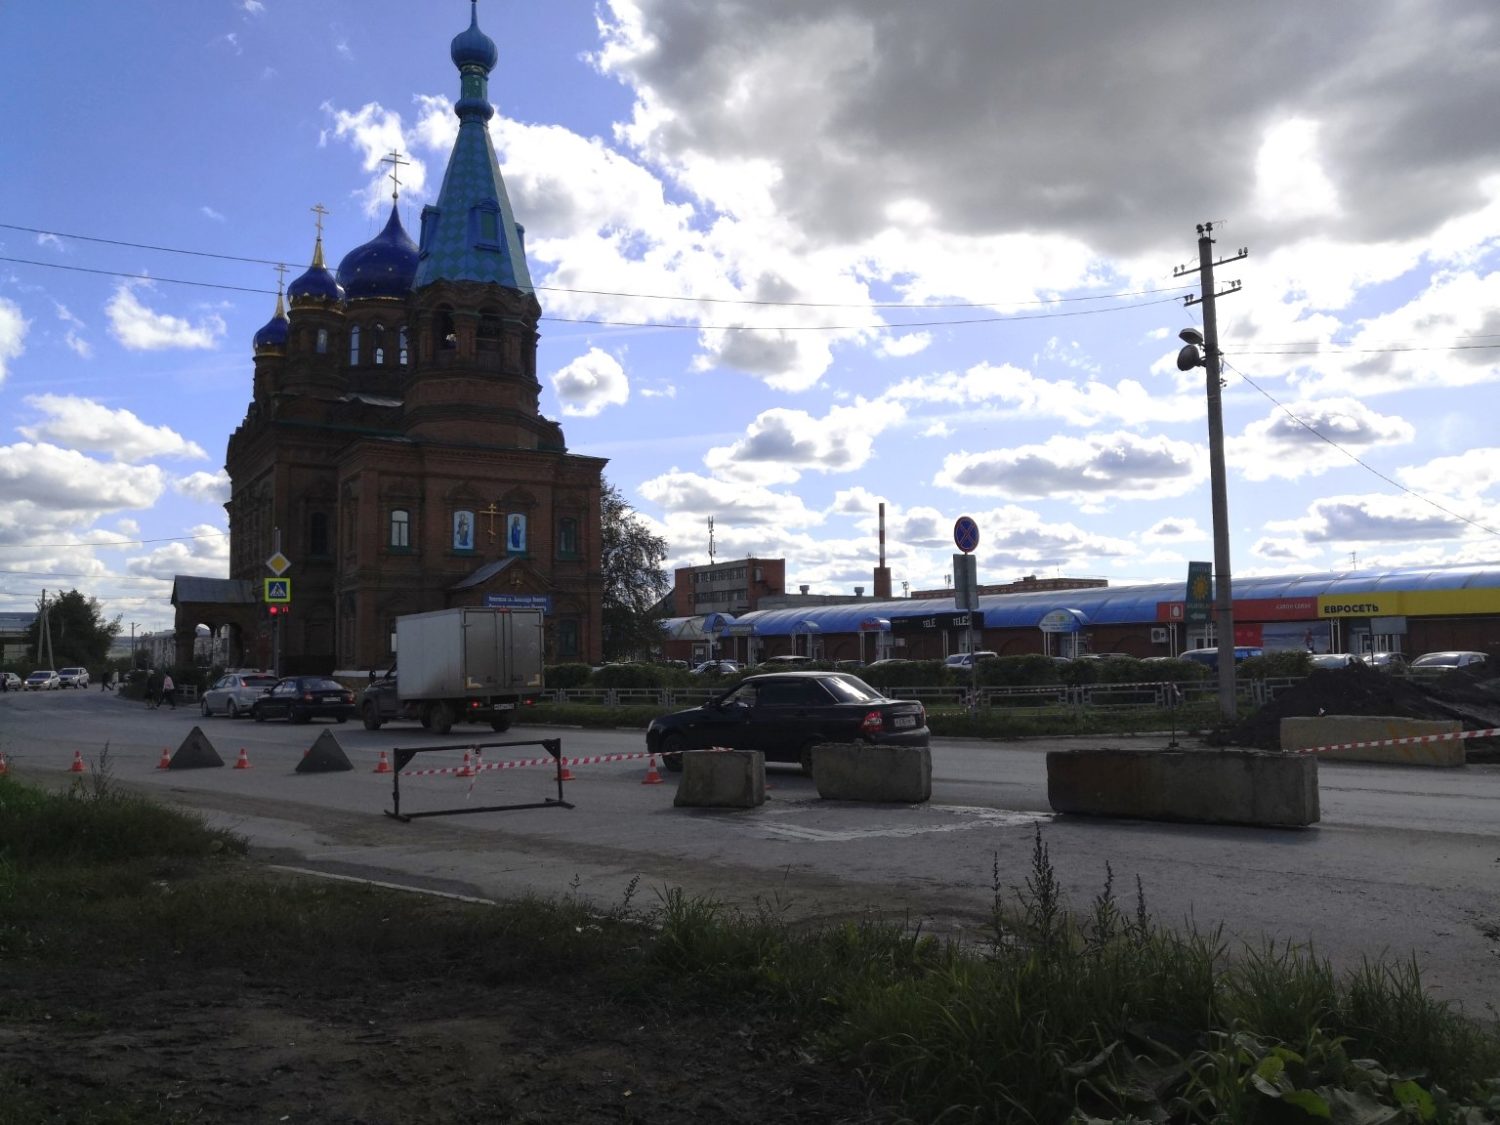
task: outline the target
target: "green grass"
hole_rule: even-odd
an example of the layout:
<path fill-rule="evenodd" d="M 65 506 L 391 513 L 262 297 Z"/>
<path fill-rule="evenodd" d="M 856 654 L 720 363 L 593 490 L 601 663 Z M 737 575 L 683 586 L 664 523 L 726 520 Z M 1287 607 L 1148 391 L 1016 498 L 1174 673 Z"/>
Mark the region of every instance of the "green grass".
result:
<path fill-rule="evenodd" d="M 1475 1125 L 1500 1111 L 1500 1042 L 1493 1029 L 1426 995 L 1417 963 L 1373 961 L 1342 975 L 1306 946 L 1265 944 L 1231 951 L 1218 930 L 1163 928 L 1151 918 L 1138 880 L 1132 902 L 1118 901 L 1110 867 L 1094 899 L 1075 911 L 1065 900 L 1039 829 L 1023 886 L 1007 888 L 995 858 L 991 920 L 983 941 L 962 944 L 873 920 L 805 926 L 780 902 L 742 911 L 671 889 L 638 906 L 634 881 L 615 910 L 593 912 L 570 896 L 490 907 L 277 875 L 244 860 L 242 843 L 193 817 L 115 792 L 105 770 L 52 794 L 0 776 L 0 962 L 15 972 L 67 972 L 70 965 L 192 964 L 271 974 L 288 990 L 334 990 L 354 973 L 396 990 L 412 976 L 450 969 L 477 989 L 569 978 L 596 980 L 599 1003 L 683 1005 L 721 1022 L 725 1040 L 749 1019 L 774 1021 L 811 1058 L 862 1072 L 899 1120 L 931 1122 L 1188 1122 L 1425 1121 Z M 79 1103 L 62 1116 L 0 1060 L 0 1123 L 64 1120 L 119 1125 L 176 1121 L 170 1108 L 146 1101 Z M 19 1027 L 44 1019 L 87 1030 L 109 1016 L 88 1006 L 39 1013 L 21 989 L 0 989 L 0 1020 Z"/>

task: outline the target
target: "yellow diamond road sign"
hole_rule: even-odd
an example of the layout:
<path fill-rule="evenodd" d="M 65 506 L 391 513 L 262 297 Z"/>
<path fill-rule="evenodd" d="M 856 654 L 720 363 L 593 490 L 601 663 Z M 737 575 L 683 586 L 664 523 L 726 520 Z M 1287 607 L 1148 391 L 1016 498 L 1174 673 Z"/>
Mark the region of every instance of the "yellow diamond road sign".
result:
<path fill-rule="evenodd" d="M 264 583 L 264 602 L 270 604 L 285 604 L 291 602 L 291 580 L 284 578 L 265 578 Z"/>
<path fill-rule="evenodd" d="M 291 565 L 291 561 L 283 554 L 279 550 L 266 560 L 267 567 L 278 577 L 282 576 Z"/>

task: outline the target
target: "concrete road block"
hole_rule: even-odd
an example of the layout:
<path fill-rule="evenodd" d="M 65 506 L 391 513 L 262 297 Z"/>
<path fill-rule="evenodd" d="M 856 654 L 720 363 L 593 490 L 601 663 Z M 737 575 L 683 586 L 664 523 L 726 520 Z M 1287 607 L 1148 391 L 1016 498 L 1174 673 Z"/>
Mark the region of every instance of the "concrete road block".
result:
<path fill-rule="evenodd" d="M 811 752 L 814 781 L 820 798 L 836 800 L 907 803 L 927 802 L 931 796 L 931 752 L 925 747 L 882 746 L 862 743 L 821 743 L 813 746 Z"/>
<path fill-rule="evenodd" d="M 764 755 L 758 751 L 724 751 L 689 751 L 682 754 L 682 771 L 673 805 L 679 807 L 698 807 L 747 808 L 761 806 L 765 801 Z"/>
<path fill-rule="evenodd" d="M 1052 808 L 1059 813 L 1180 821 L 1277 826 L 1305 826 L 1318 822 L 1320 815 L 1316 756 L 1239 749 L 1180 751 L 1103 748 L 1048 752 L 1048 797 Z"/>
<path fill-rule="evenodd" d="M 1283 751 L 1299 751 L 1321 746 L 1457 733 L 1463 728 L 1460 720 L 1423 720 L 1395 717 L 1326 715 L 1314 717 L 1287 717 L 1280 721 L 1280 740 Z M 1466 765 L 1466 742 L 1456 738 L 1436 742 L 1323 751 L 1316 754 L 1321 759 L 1441 767 Z"/>

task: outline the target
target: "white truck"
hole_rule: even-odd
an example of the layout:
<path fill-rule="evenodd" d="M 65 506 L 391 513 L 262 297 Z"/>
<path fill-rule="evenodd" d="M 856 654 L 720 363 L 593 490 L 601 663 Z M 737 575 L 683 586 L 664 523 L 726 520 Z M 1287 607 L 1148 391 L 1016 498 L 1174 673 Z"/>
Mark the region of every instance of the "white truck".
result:
<path fill-rule="evenodd" d="M 414 720 L 435 734 L 447 734 L 455 722 L 488 723 L 495 732 L 509 729 L 517 707 L 534 701 L 543 688 L 543 622 L 541 609 L 493 607 L 463 607 L 396 618 L 396 661 L 383 677 L 373 680 L 361 694 L 360 711 L 365 729 L 378 730 L 387 720 Z"/>

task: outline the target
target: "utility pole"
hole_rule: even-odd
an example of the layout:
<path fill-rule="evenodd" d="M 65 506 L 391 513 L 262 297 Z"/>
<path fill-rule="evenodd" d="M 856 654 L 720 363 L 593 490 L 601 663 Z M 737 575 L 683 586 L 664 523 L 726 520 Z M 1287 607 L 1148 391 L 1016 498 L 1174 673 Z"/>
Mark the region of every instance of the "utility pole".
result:
<path fill-rule="evenodd" d="M 1179 353 L 1178 366 L 1182 371 L 1201 364 L 1205 367 L 1209 440 L 1216 599 L 1216 623 L 1218 690 L 1221 718 L 1227 723 L 1236 719 L 1235 678 L 1235 651 L 1221 395 L 1222 383 L 1216 316 L 1215 298 L 1240 290 L 1240 281 L 1231 281 L 1223 291 L 1215 291 L 1214 267 L 1247 258 L 1248 250 L 1242 247 L 1234 257 L 1213 260 L 1212 222 L 1197 225 L 1199 258 L 1197 267 L 1181 266 L 1174 270 L 1174 278 L 1198 271 L 1201 275 L 1200 296 L 1185 298 L 1186 307 L 1202 304 L 1204 329 L 1201 340 L 1192 339 L 1197 333 L 1189 329 L 1180 335 L 1189 344 Z M 1201 342 L 1204 353 L 1189 363 L 1188 352 Z"/>

